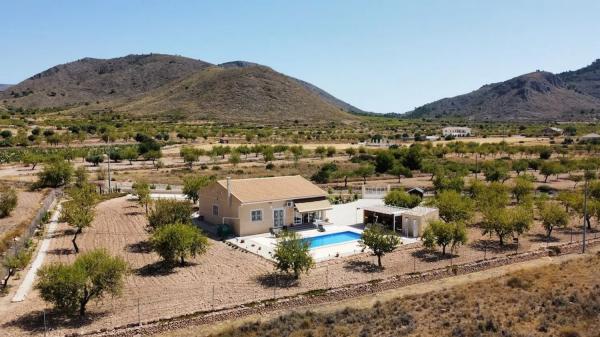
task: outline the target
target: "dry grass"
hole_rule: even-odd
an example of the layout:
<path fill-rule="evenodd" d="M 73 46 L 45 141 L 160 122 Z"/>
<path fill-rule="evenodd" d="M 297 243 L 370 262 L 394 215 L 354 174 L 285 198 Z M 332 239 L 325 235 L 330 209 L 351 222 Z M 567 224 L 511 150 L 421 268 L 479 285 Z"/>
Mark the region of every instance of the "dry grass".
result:
<path fill-rule="evenodd" d="M 31 192 L 22 190 L 18 190 L 18 197 L 17 206 L 10 216 L 4 218 L 0 218 L 0 253 L 6 251 L 13 239 L 21 236 L 28 226 L 38 210 L 40 209 L 43 198 L 47 191 L 45 192 Z"/>
<path fill-rule="evenodd" d="M 347 309 L 330 314 L 306 313 L 293 313 L 265 323 L 249 323 L 213 336 L 223 337 L 288 336 L 292 337 L 309 336 L 315 337 L 334 336 L 360 337 L 365 336 L 579 336 L 598 336 L 597 330 L 600 320 L 600 256 L 574 260 L 563 263 L 515 273 L 496 279 L 478 282 L 420 296 L 412 296 L 383 303 L 378 302 L 375 306 L 368 309 Z"/>

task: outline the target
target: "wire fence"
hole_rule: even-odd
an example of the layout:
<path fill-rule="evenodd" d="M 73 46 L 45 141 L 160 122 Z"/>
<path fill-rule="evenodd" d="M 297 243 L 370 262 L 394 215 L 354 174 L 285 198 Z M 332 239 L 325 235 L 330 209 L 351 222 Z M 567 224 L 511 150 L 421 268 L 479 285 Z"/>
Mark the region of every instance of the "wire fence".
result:
<path fill-rule="evenodd" d="M 235 277 L 220 281 L 206 281 L 204 277 L 192 274 L 185 282 L 164 282 L 159 278 L 141 282 L 138 276 L 129 276 L 127 281 L 129 285 L 120 297 L 108 297 L 89 304 L 90 319 L 74 325 L 72 320 L 65 324 L 64 316 L 47 309 L 41 315 L 28 319 L 37 321 L 37 332 L 43 332 L 48 336 L 111 330 L 117 327 L 127 327 L 143 326 L 152 322 L 204 312 L 208 315 L 215 311 L 234 311 L 241 308 L 256 308 L 275 300 L 281 300 L 299 295 L 310 296 L 318 294 L 327 289 L 338 289 L 367 284 L 374 285 L 394 278 L 423 275 L 437 271 L 448 271 L 479 263 L 489 263 L 488 267 L 493 266 L 494 261 L 514 258 L 514 263 L 528 257 L 538 257 L 534 254 L 547 254 L 548 250 L 543 245 L 535 249 L 518 251 L 510 250 L 501 251 L 489 250 L 470 252 L 461 252 L 443 257 L 438 254 L 424 255 L 422 247 L 405 247 L 401 255 L 392 260 L 384 260 L 385 272 L 376 267 L 377 257 L 363 255 L 346 261 L 342 271 L 335 264 L 326 262 L 311 270 L 309 275 L 297 280 L 284 274 L 274 273 L 262 276 L 253 281 L 235 281 Z M 549 243 L 549 247 L 554 246 L 561 247 L 566 252 L 574 252 L 581 248 L 581 235 L 571 242 Z M 599 244 L 596 233 L 590 233 L 587 239 L 589 243 Z"/>
<path fill-rule="evenodd" d="M 47 216 L 48 212 L 53 205 L 55 201 L 61 197 L 63 193 L 62 189 L 52 189 L 43 201 L 41 206 L 23 233 L 19 236 L 17 240 L 13 240 L 10 246 L 5 253 L 6 256 L 13 256 L 18 254 L 21 250 L 26 249 L 31 242 L 30 239 L 34 236 L 36 232 L 42 230 L 43 221 Z M 8 271 L 5 267 L 0 267 L 0 280 L 7 276 Z"/>

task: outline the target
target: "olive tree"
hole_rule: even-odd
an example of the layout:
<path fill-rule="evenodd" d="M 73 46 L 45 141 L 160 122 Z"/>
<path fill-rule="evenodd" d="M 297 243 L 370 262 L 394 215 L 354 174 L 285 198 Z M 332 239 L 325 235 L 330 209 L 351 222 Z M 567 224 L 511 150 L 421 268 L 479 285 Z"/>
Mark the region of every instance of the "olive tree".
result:
<path fill-rule="evenodd" d="M 178 260 L 181 266 L 185 265 L 185 259 L 190 256 L 195 257 L 195 256 L 206 252 L 209 244 L 207 239 L 197 227 L 189 224 L 176 223 L 165 225 L 157 229 L 152 235 L 150 240 L 152 248 L 167 264 L 172 264 Z"/>
<path fill-rule="evenodd" d="M 7 272 L 5 277 L 3 281 L 2 289 L 6 289 L 10 278 L 15 275 L 17 271 L 24 269 L 27 265 L 31 257 L 30 252 L 22 249 L 13 255 L 6 255 L 3 260 L 2 263 Z"/>
<path fill-rule="evenodd" d="M 42 171 L 38 175 L 38 180 L 35 186 L 41 188 L 46 187 L 57 187 L 65 185 L 69 183 L 74 172 L 73 168 L 70 163 L 63 160 L 55 160 L 45 165 Z"/>
<path fill-rule="evenodd" d="M 308 273 L 309 270 L 314 267 L 315 263 L 309 251 L 309 245 L 307 241 L 302 240 L 298 234 L 294 232 L 289 232 L 285 231 L 278 239 L 274 252 L 273 257 L 276 263 L 275 267 L 276 269 L 286 273 L 293 273 L 294 278 L 297 280 L 302 272 Z"/>
<path fill-rule="evenodd" d="M 82 254 L 71 264 L 56 263 L 44 266 L 38 272 L 38 280 L 35 286 L 39 291 L 42 299 L 53 304 L 57 310 L 70 314 L 78 312 L 81 317 L 86 314 L 86 306 L 92 300 L 102 299 L 107 294 L 117 296 L 121 293 L 124 283 L 124 277 L 128 270 L 127 263 L 120 257 L 111 257 L 105 249 L 97 249 Z"/>
<path fill-rule="evenodd" d="M 199 175 L 195 176 L 191 176 L 183 178 L 183 188 L 182 192 L 188 199 L 192 200 L 193 204 L 197 203 L 199 199 L 199 190 L 204 187 L 208 185 L 209 183 L 213 181 L 213 178 L 208 176 L 202 176 Z"/>
<path fill-rule="evenodd" d="M 359 245 L 363 247 L 368 248 L 372 251 L 373 255 L 377 256 L 378 260 L 378 267 L 382 268 L 381 258 L 387 253 L 393 252 L 401 243 L 400 237 L 395 233 L 386 229 L 382 224 L 373 224 L 366 228 L 363 232 L 359 241 Z"/>
<path fill-rule="evenodd" d="M 435 245 L 442 247 L 442 255 L 446 255 L 446 247 L 451 244 L 451 251 L 454 251 L 455 248 L 463 244 L 467 244 L 468 237 L 466 227 L 463 223 L 449 223 L 437 220 L 439 221 L 432 221 L 423 232 L 423 243 L 425 247 L 433 249 Z"/>
<path fill-rule="evenodd" d="M 87 184 L 79 188 L 73 188 L 68 192 L 70 199 L 64 203 L 61 213 L 61 220 L 76 228 L 76 231 L 72 239 L 72 243 L 76 254 L 79 253 L 79 248 L 76 242 L 78 235 L 82 233 L 84 228 L 90 227 L 95 215 L 94 207 L 97 200 L 97 194 L 93 185 Z"/>
<path fill-rule="evenodd" d="M 384 201 L 386 205 L 390 205 L 398 207 L 411 208 L 418 206 L 422 199 L 418 196 L 412 195 L 403 190 L 392 190 L 385 195 Z"/>
<path fill-rule="evenodd" d="M 557 205 L 551 202 L 544 202 L 540 207 L 540 216 L 542 220 L 542 224 L 549 239 L 554 228 L 563 228 L 567 227 L 569 218 L 567 212 L 561 207 L 557 207 Z"/>
<path fill-rule="evenodd" d="M 138 181 L 140 182 L 135 182 L 132 186 L 132 188 L 134 192 L 138 199 L 138 203 L 142 206 L 146 207 L 144 208 L 147 216 L 149 211 L 148 207 L 151 200 L 150 193 L 150 189 L 149 184 L 143 181 Z"/>
<path fill-rule="evenodd" d="M 474 206 L 473 202 L 470 198 L 463 196 L 459 193 L 453 190 L 445 190 L 438 193 L 431 203 L 439 209 L 439 216 L 446 222 L 466 222 L 472 218 L 474 211 Z"/>
<path fill-rule="evenodd" d="M 149 225 L 152 229 L 157 229 L 165 225 L 178 223 L 181 224 L 191 224 L 191 217 L 192 211 L 191 204 L 186 200 L 181 201 L 177 200 L 160 199 L 156 201 L 148 217 Z"/>

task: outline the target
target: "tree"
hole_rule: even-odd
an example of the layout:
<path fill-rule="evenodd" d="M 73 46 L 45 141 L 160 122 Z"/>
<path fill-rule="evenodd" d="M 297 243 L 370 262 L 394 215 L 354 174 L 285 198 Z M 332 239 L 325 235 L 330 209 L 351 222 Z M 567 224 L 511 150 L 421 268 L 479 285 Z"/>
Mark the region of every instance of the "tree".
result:
<path fill-rule="evenodd" d="M 262 150 L 263 159 L 265 163 L 272 161 L 275 159 L 273 148 L 272 146 L 264 146 Z"/>
<path fill-rule="evenodd" d="M 121 152 L 121 154 L 122 158 L 129 161 L 129 164 L 132 165 L 132 161 L 137 159 L 139 155 L 137 149 L 131 146 L 123 148 Z"/>
<path fill-rule="evenodd" d="M 326 150 L 327 153 L 327 157 L 332 157 L 336 154 L 337 150 L 334 146 L 328 146 Z"/>
<path fill-rule="evenodd" d="M 0 218 L 9 216 L 12 211 L 16 208 L 18 199 L 15 189 L 5 184 L 0 188 Z"/>
<path fill-rule="evenodd" d="M 230 155 L 228 159 L 229 163 L 233 165 L 233 167 L 235 167 L 241 162 L 241 158 L 239 153 L 235 151 L 233 151 Z"/>
<path fill-rule="evenodd" d="M 395 162 L 391 169 L 390 168 L 389 173 L 397 177 L 398 178 L 398 182 L 400 182 L 402 176 L 407 177 L 411 177 L 412 173 L 408 168 L 404 167 L 401 163 L 397 162 Z"/>
<path fill-rule="evenodd" d="M 295 279 L 298 279 L 302 272 L 308 273 L 309 270 L 314 267 L 315 263 L 311 255 L 310 256 L 309 243 L 301 238 L 296 232 L 290 232 L 286 231 L 278 238 L 273 257 L 276 263 L 275 268 L 283 272 L 288 273 L 292 272 Z"/>
<path fill-rule="evenodd" d="M 518 203 L 531 196 L 534 190 L 533 182 L 526 176 L 524 177 L 518 177 L 515 179 L 513 189 L 512 187 L 512 192 L 517 202 Z"/>
<path fill-rule="evenodd" d="M 188 199 L 192 200 L 193 204 L 197 203 L 199 199 L 199 190 L 207 185 L 214 180 L 210 177 L 197 175 L 198 176 L 191 176 L 183 178 L 183 188 L 182 192 Z"/>
<path fill-rule="evenodd" d="M 30 166 L 31 166 L 31 170 L 34 170 L 37 165 L 41 162 L 43 162 L 43 158 L 41 155 L 27 151 L 28 152 L 25 152 L 21 160 L 25 165 Z"/>
<path fill-rule="evenodd" d="M 516 175 L 520 175 L 521 172 L 525 172 L 528 169 L 529 165 L 528 161 L 524 159 L 519 159 L 521 160 L 517 160 L 512 163 L 512 169 L 518 174 Z"/>
<path fill-rule="evenodd" d="M 156 164 L 156 160 L 161 158 L 162 156 L 160 149 L 158 150 L 152 150 L 147 152 L 143 154 L 143 158 L 146 160 L 148 160 L 152 161 L 153 165 L 158 169 L 158 167 Z"/>
<path fill-rule="evenodd" d="M 432 201 L 432 204 L 436 206 L 439 210 L 439 214 L 440 218 L 447 222 L 465 222 L 471 219 L 473 215 L 474 209 L 473 201 L 469 198 L 463 196 L 459 193 L 453 190 L 448 190 L 439 192 Z"/>
<path fill-rule="evenodd" d="M 365 164 L 367 165 L 362 165 L 362 166 L 355 170 L 355 174 L 363 178 L 363 183 L 366 184 L 366 178 L 372 176 L 375 172 L 375 168 L 374 166 L 370 164 Z"/>
<path fill-rule="evenodd" d="M 191 205 L 188 201 L 184 201 L 164 199 L 159 199 L 154 204 L 154 206 L 148 217 L 149 225 L 152 229 L 157 229 L 165 225 L 178 223 L 181 224 L 191 224 L 191 214 L 192 212 Z"/>
<path fill-rule="evenodd" d="M 22 249 L 13 255 L 6 255 L 2 263 L 7 272 L 7 273 L 3 282 L 3 289 L 6 289 L 10 278 L 15 275 L 17 271 L 24 269 L 27 265 L 31 257 L 31 255 L 29 251 Z"/>
<path fill-rule="evenodd" d="M 97 200 L 97 196 L 94 185 L 87 184 L 79 188 L 72 188 L 69 192 L 70 200 L 64 203 L 61 215 L 61 220 L 76 228 L 76 231 L 73 237 L 72 243 L 76 254 L 80 252 L 76 241 L 78 235 L 82 233 L 83 229 L 89 227 L 93 221 L 95 215 L 94 208 Z"/>
<path fill-rule="evenodd" d="M 298 161 L 302 158 L 304 151 L 303 147 L 300 145 L 296 145 L 298 146 L 290 146 L 288 150 L 292 153 L 294 164 L 297 165 Z"/>
<path fill-rule="evenodd" d="M 544 183 L 548 182 L 547 181 L 548 177 L 552 175 L 559 174 L 561 171 L 560 164 L 555 162 L 543 162 L 540 168 L 540 173 L 545 176 Z"/>
<path fill-rule="evenodd" d="M 86 306 L 90 300 L 102 299 L 107 294 L 115 296 L 120 296 L 124 283 L 124 277 L 128 270 L 127 263 L 120 257 L 111 257 L 105 249 L 97 249 L 85 253 L 77 257 L 73 264 L 69 265 L 56 263 L 44 266 L 38 272 L 38 280 L 35 286 L 40 292 L 42 299 L 53 304 L 55 308 L 68 314 L 72 314 L 78 311 L 80 316 L 84 316 L 86 312 Z"/>
<path fill-rule="evenodd" d="M 442 247 L 442 255 L 446 255 L 446 246 L 451 245 L 452 252 L 458 245 L 466 244 L 467 240 L 467 230 L 463 223 L 447 223 L 439 220 L 430 222 L 423 234 L 423 238 L 424 246 L 428 248 L 433 249 L 435 245 Z"/>
<path fill-rule="evenodd" d="M 507 162 L 503 160 L 496 160 L 492 162 L 487 162 L 483 165 L 482 169 L 484 174 L 487 181 L 494 182 L 498 181 L 502 182 L 506 181 L 509 177 L 509 166 Z"/>
<path fill-rule="evenodd" d="M 148 206 L 151 200 L 150 191 L 150 189 L 149 184 L 143 181 L 138 181 L 133 184 L 132 187 L 133 190 L 135 195 L 136 195 L 141 206 L 144 206 L 145 208 L 146 215 L 148 215 Z"/>
<path fill-rule="evenodd" d="M 327 151 L 325 147 L 323 146 L 317 146 L 314 151 L 320 158 L 324 158 L 324 155 L 325 157 Z"/>
<path fill-rule="evenodd" d="M 387 253 L 393 252 L 401 243 L 400 237 L 395 233 L 386 229 L 382 224 L 372 224 L 364 230 L 359 241 L 359 245 L 363 247 L 368 247 L 378 259 L 378 267 L 382 268 L 381 258 Z"/>
<path fill-rule="evenodd" d="M 419 205 L 421 201 L 421 197 L 412 195 L 403 190 L 392 190 L 385 195 L 384 201 L 386 205 L 390 205 L 398 207 L 413 208 Z"/>
<path fill-rule="evenodd" d="M 189 169 L 192 169 L 193 163 L 199 160 L 199 153 L 195 148 L 189 147 L 184 147 L 186 146 L 182 147 L 180 151 L 180 155 L 183 159 L 186 164 L 188 165 Z"/>
<path fill-rule="evenodd" d="M 63 160 L 55 160 L 44 166 L 43 170 L 38 174 L 38 180 L 35 186 L 41 188 L 46 187 L 57 187 L 62 186 L 69 183 L 73 174 L 73 168 L 70 163 Z"/>
<path fill-rule="evenodd" d="M 541 205 L 540 210 L 540 216 L 542 220 L 542 224 L 546 231 L 547 236 L 549 239 L 554 228 L 563 228 L 567 227 L 568 223 L 568 215 L 566 211 L 561 207 L 557 207 L 554 203 L 550 202 L 546 202 Z"/>
<path fill-rule="evenodd" d="M 353 157 L 356 153 L 356 149 L 352 147 L 349 147 L 344 150 L 346 154 L 350 157 Z"/>
<path fill-rule="evenodd" d="M 172 264 L 178 260 L 181 266 L 185 266 L 185 259 L 190 256 L 195 257 L 195 256 L 206 252 L 209 244 L 207 239 L 197 227 L 189 224 L 176 223 L 164 225 L 156 230 L 152 235 L 150 241 L 153 250 L 158 253 L 165 262 Z"/>
<path fill-rule="evenodd" d="M 377 154 L 375 158 L 375 171 L 378 173 L 384 173 L 391 169 L 393 167 L 394 163 L 394 157 L 390 152 L 385 150 L 380 150 Z"/>

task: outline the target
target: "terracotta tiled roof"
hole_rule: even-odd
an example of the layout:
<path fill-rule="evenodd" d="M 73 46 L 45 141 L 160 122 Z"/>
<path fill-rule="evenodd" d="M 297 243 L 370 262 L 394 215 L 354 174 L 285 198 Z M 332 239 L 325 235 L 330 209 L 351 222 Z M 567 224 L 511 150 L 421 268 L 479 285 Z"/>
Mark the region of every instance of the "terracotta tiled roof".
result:
<path fill-rule="evenodd" d="M 326 192 L 301 176 L 287 176 L 243 179 L 232 179 L 230 182 L 232 195 L 243 203 L 249 203 L 265 201 L 286 200 L 290 200 L 306 198 L 323 197 L 327 195 Z M 227 190 L 227 180 L 220 180 L 217 183 Z"/>

